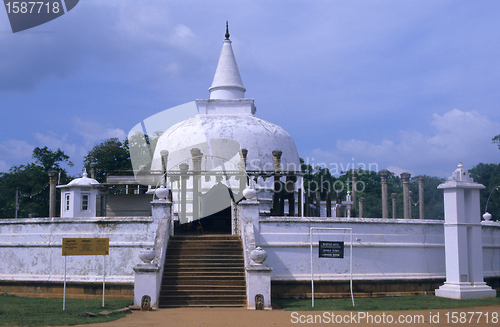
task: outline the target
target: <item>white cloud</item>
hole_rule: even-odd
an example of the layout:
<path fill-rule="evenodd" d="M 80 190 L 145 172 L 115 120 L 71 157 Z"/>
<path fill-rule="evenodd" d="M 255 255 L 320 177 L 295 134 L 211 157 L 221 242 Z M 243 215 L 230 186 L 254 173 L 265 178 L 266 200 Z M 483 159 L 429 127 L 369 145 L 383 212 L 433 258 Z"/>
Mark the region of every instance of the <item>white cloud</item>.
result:
<path fill-rule="evenodd" d="M 87 146 L 93 146 L 97 142 L 102 141 L 109 138 L 118 138 L 119 140 L 123 140 L 128 136 L 122 129 L 106 127 L 98 123 L 91 121 L 85 121 L 80 118 L 76 118 L 72 121 L 74 126 L 73 131 L 77 134 L 83 137 L 84 141 Z"/>
<path fill-rule="evenodd" d="M 68 134 L 62 135 L 62 136 L 50 131 L 47 135 L 40 133 L 34 133 L 35 137 L 38 141 L 41 147 L 47 146 L 51 150 L 61 149 L 65 154 L 69 156 L 71 161 L 75 162 L 79 162 L 80 158 L 84 156 L 87 151 L 83 147 L 68 141 Z"/>
<path fill-rule="evenodd" d="M 0 160 L 0 172 L 5 172 L 9 171 L 9 170 L 11 166 L 4 161 L 5 160 Z"/>
<path fill-rule="evenodd" d="M 3 158 L 16 161 L 24 159 L 30 159 L 32 155 L 35 146 L 30 144 L 23 140 L 18 140 L 10 139 L 0 143 L 0 157 Z"/>

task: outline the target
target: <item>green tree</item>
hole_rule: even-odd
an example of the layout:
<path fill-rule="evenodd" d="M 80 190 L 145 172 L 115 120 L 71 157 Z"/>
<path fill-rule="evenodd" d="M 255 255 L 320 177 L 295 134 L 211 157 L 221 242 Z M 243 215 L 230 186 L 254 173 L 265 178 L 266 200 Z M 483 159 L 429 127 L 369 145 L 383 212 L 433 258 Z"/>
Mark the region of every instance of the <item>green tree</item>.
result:
<path fill-rule="evenodd" d="M 33 157 L 37 161 L 24 165 L 14 166 L 6 173 L 0 173 L 0 218 L 15 218 L 16 189 L 19 195 L 18 200 L 19 205 L 18 218 L 25 218 L 31 215 L 34 217 L 47 217 L 49 206 L 49 180 L 47 171 L 53 169 L 59 169 L 59 184 L 67 184 L 71 179 L 65 170 L 60 167 L 61 162 L 71 163 L 68 156 L 61 150 L 53 151 L 46 147 L 42 148 L 35 148 L 33 152 Z"/>
<path fill-rule="evenodd" d="M 497 143 L 500 150 L 500 134 L 492 138 L 493 143 Z"/>
<path fill-rule="evenodd" d="M 327 167 L 323 168 L 320 166 L 316 166 L 314 169 L 310 164 L 305 164 L 304 160 L 300 157 L 301 168 L 303 179 L 304 192 L 309 199 L 310 206 L 313 211 L 313 216 L 319 216 L 319 208 L 316 208 L 316 192 L 319 191 L 321 200 L 325 201 L 329 190 L 334 204 L 335 202 L 335 193 L 333 190 L 336 179 L 331 173 Z"/>
<path fill-rule="evenodd" d="M 131 171 L 132 167 L 129 150 L 128 141 L 122 142 L 117 138 L 110 138 L 93 147 L 84 158 L 84 165 L 88 172 L 90 169 L 90 164 L 94 162 L 97 163 L 96 179 L 100 182 L 105 182 L 106 174 L 112 171 Z"/>
<path fill-rule="evenodd" d="M 480 191 L 480 201 L 481 215 L 484 214 L 486 203 L 490 197 L 487 210 L 492 214 L 492 220 L 500 220 L 500 190 L 493 190 L 498 186 L 500 186 L 500 164 L 488 164 L 480 163 L 471 169 L 470 168 L 469 172 L 474 181 L 485 186 L 486 188 Z"/>
<path fill-rule="evenodd" d="M 435 219 L 444 220 L 444 202 L 443 191 L 437 188 L 437 186 L 445 182 L 445 178 L 423 175 L 424 179 L 423 181 L 424 189 L 424 219 Z M 412 192 L 412 202 L 413 206 L 412 211 L 412 218 L 419 218 L 419 203 L 418 178 L 413 176 L 410 180 L 410 189 Z M 403 214 L 401 209 L 401 218 Z"/>
<path fill-rule="evenodd" d="M 69 160 L 69 156 L 68 156 L 61 150 L 59 148 L 55 151 L 49 150 L 46 146 L 42 148 L 36 147 L 33 151 L 32 158 L 35 159 L 35 163 L 40 166 L 46 171 L 53 170 L 60 170 L 60 163 L 66 162 L 71 168 L 74 164 Z"/>
<path fill-rule="evenodd" d="M 381 199 L 382 195 L 381 188 L 381 180 L 380 176 L 377 172 L 369 170 L 357 169 L 358 176 L 356 185 L 354 186 L 352 182 L 352 171 L 343 172 L 343 175 L 339 176 L 338 180 L 343 182 L 342 197 L 343 201 L 347 195 L 347 191 L 352 191 L 353 187 L 356 187 L 357 195 L 357 199 L 356 207 L 358 207 L 360 197 L 363 197 L 363 217 L 376 218 L 382 217 L 382 204 Z M 395 183 L 391 182 L 394 177 L 393 173 L 389 173 L 388 180 L 388 185 L 389 195 L 391 192 L 391 185 Z M 359 207 L 357 211 L 353 212 L 357 217 L 359 213 Z M 336 185 L 340 185 L 338 182 Z"/>

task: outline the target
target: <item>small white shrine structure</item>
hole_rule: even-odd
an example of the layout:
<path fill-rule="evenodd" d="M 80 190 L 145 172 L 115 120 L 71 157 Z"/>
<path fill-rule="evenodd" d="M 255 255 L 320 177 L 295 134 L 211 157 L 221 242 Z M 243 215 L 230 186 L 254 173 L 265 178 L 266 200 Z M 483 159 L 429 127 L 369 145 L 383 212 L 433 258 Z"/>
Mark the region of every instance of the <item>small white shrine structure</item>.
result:
<path fill-rule="evenodd" d="M 88 177 L 86 170 L 83 173 L 81 178 L 76 178 L 66 185 L 61 185 L 57 186 L 61 191 L 61 200 L 60 217 L 64 218 L 83 217 L 97 217 L 102 216 L 101 200 L 104 195 L 103 189 L 98 181 Z"/>

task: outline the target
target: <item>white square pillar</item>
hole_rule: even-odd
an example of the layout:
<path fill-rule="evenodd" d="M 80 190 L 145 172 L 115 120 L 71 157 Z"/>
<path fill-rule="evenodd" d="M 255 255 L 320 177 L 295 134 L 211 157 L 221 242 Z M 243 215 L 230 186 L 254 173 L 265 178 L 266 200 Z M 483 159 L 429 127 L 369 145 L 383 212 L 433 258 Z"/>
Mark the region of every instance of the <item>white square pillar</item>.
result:
<path fill-rule="evenodd" d="M 153 264 L 139 264 L 133 268 L 134 272 L 134 306 L 141 307 L 143 296 L 150 296 L 150 307 L 155 308 L 159 308 L 159 292 L 161 285 L 160 286 L 161 281 L 158 277 L 161 268 Z"/>
<path fill-rule="evenodd" d="M 271 273 L 272 269 L 268 266 L 260 264 L 261 265 L 253 265 L 246 268 L 247 290 L 247 308 L 251 310 L 253 309 L 257 309 L 256 298 L 262 296 L 263 304 L 263 309 L 268 310 L 272 310 L 271 301 Z"/>
<path fill-rule="evenodd" d="M 445 222 L 444 226 L 446 271 L 446 283 L 435 291 L 435 296 L 458 299 L 466 299 L 496 297 L 496 291 L 484 283 L 483 269 L 482 238 L 479 198 L 479 192 L 484 186 L 473 181 L 460 163 L 457 169 L 446 183 L 441 184 L 437 187 L 444 190 Z"/>

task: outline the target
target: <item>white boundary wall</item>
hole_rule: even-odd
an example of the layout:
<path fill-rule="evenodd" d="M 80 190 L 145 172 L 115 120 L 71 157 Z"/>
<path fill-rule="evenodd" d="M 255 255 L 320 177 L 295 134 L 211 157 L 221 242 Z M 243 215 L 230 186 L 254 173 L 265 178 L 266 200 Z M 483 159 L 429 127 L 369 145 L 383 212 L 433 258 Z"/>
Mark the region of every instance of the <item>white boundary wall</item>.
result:
<path fill-rule="evenodd" d="M 309 231 L 311 227 L 322 228 L 353 228 L 353 280 L 362 280 L 387 279 L 385 280 L 445 278 L 444 221 L 438 220 L 420 220 L 357 218 L 334 218 L 312 217 L 301 218 L 281 217 L 260 217 L 256 236 L 256 246 L 260 246 L 269 254 L 265 263 L 273 268 L 271 280 L 310 280 L 310 264 Z M 318 258 L 318 241 L 345 241 L 344 259 L 349 257 L 349 233 L 332 231 L 319 234 L 323 235 L 318 238 L 315 233 L 313 253 L 316 257 L 313 264 L 315 280 L 349 280 L 349 260 Z M 484 277 L 500 276 L 500 223 L 483 223 Z"/>
<path fill-rule="evenodd" d="M 158 221 L 150 217 L 109 217 L 105 218 L 44 218 L 22 219 L 6 219 L 0 220 L 0 272 L 0 280 L 7 281 L 47 281 L 62 282 L 64 277 L 64 258 L 62 254 L 62 238 L 110 238 L 110 252 L 106 259 L 106 282 L 128 283 L 133 284 L 134 280 L 134 272 L 132 268 L 140 262 L 139 255 L 142 248 L 154 246 Z M 67 261 L 67 282 L 102 282 L 103 276 L 103 263 L 102 256 L 68 256 Z"/>
<path fill-rule="evenodd" d="M 310 262 L 309 233 L 310 227 L 332 228 L 353 228 L 353 280 L 392 279 L 412 279 L 445 278 L 445 266 L 443 220 L 411 220 L 395 219 L 300 217 L 261 217 L 255 229 L 255 244 L 266 250 L 268 257 L 264 263 L 273 268 L 271 275 L 272 280 L 310 280 Z M 154 246 L 158 220 L 151 217 L 110 217 L 104 218 L 60 218 L 8 219 L 0 220 L 0 281 L 48 281 L 63 282 L 64 258 L 61 253 L 62 238 L 93 237 L 108 237 L 110 241 L 110 254 L 106 259 L 106 282 L 134 283 L 133 267 L 141 262 L 139 256 L 141 249 Z M 483 222 L 483 264 L 485 277 L 500 276 L 500 223 Z M 102 282 L 102 256 L 75 256 L 68 258 L 68 282 Z M 349 280 L 349 260 L 316 258 L 314 264 L 314 280 Z M 349 233 L 330 233 L 319 233 L 325 236 L 318 239 L 315 232 L 313 255 L 318 253 L 317 240 L 345 241 L 345 258 L 349 256 Z"/>

